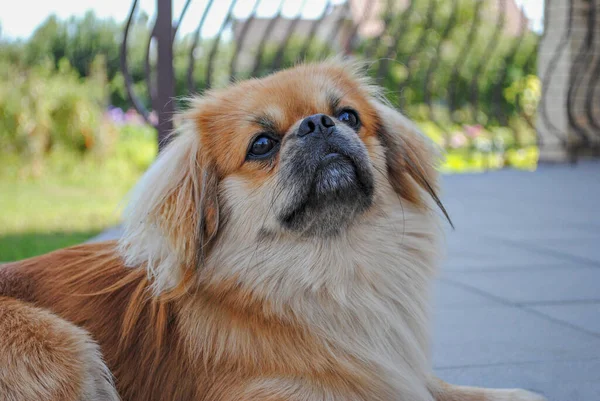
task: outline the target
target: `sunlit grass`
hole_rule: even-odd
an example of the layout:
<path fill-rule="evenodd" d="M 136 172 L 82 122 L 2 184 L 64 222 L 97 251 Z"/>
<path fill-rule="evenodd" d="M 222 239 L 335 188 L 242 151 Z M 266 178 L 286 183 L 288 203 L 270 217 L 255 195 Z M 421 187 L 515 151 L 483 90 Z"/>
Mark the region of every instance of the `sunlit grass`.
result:
<path fill-rule="evenodd" d="M 537 167 L 539 155 L 539 150 L 535 145 L 530 147 L 518 149 L 510 149 L 505 152 L 484 152 L 460 150 L 452 150 L 446 153 L 444 160 L 440 168 L 442 172 L 447 174 L 468 173 L 475 173 L 506 168 L 511 168 L 529 171 L 534 171 Z"/>
<path fill-rule="evenodd" d="M 23 159 L 13 155 L 2 155 L 0 166 L 0 261 L 9 261 L 37 255 L 56 249 L 85 241 L 108 227 L 118 224 L 121 207 L 128 192 L 155 156 L 157 148 L 152 134 L 148 137 L 141 135 L 133 136 L 124 135 L 116 151 L 110 157 L 100 158 L 93 155 L 81 156 L 65 151 L 56 150 L 39 166 L 34 167 Z"/>

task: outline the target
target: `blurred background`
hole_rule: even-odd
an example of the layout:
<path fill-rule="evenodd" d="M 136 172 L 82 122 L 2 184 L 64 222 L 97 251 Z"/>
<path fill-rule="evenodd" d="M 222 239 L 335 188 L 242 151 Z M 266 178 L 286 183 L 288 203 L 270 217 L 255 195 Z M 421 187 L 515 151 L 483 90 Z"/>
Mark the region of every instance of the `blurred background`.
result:
<path fill-rule="evenodd" d="M 120 201 L 157 154 L 159 141 L 172 127 L 172 112 L 185 106 L 185 95 L 228 84 L 233 79 L 263 75 L 303 60 L 316 60 L 340 53 L 367 60 L 370 73 L 394 104 L 415 120 L 425 133 L 449 152 L 441 170 L 449 174 L 470 173 L 510 168 L 534 171 L 540 160 L 572 161 L 598 152 L 599 41 L 594 37 L 596 10 L 589 1 L 495 0 L 218 0 L 164 0 L 122 1 L 60 0 L 49 2 L 23 0 L 0 3 L 0 246 L 0 262 L 23 258 L 85 240 L 118 223 Z"/>

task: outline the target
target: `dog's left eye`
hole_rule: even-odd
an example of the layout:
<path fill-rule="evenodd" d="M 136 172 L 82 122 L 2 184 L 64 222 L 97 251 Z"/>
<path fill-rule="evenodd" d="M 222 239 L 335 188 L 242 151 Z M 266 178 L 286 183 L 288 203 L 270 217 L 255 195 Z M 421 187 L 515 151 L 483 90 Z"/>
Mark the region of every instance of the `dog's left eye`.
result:
<path fill-rule="evenodd" d="M 248 157 L 252 159 L 261 159 L 266 158 L 272 155 L 277 149 L 278 141 L 271 137 L 263 134 L 256 137 L 250 146 L 248 153 Z"/>
<path fill-rule="evenodd" d="M 344 109 L 337 115 L 337 119 L 342 122 L 355 129 L 358 129 L 360 125 L 360 120 L 356 111 L 349 109 Z"/>

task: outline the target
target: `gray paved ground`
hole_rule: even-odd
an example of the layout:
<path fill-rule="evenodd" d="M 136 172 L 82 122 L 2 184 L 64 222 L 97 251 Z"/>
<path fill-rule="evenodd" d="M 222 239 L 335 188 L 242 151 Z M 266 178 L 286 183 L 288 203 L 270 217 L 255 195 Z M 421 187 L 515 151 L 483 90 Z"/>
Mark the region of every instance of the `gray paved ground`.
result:
<path fill-rule="evenodd" d="M 584 163 L 577 166 L 543 166 L 535 173 L 505 171 L 476 175 L 444 176 L 444 199 L 456 226 L 456 231 L 447 233 L 448 256 L 436 288 L 434 331 L 434 365 L 439 376 L 454 383 L 492 387 L 521 387 L 543 393 L 551 401 L 600 401 L 600 210 L 600 163 Z"/>
<path fill-rule="evenodd" d="M 493 387 L 521 387 L 542 393 L 551 401 L 600 401 L 600 210 L 600 163 L 583 163 L 577 166 L 543 166 L 535 173 L 511 171 L 444 177 L 444 201 L 456 225 L 456 231 L 447 234 L 448 258 L 436 283 L 433 356 L 435 369 L 439 376 L 452 383 Z M 107 233 L 107 237 L 118 235 L 119 230 Z"/>

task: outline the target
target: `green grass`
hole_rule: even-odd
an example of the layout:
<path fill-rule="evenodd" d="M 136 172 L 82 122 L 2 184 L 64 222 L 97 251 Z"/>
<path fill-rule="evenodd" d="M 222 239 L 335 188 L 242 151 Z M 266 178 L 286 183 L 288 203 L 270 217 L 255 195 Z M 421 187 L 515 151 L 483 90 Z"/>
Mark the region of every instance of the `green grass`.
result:
<path fill-rule="evenodd" d="M 19 260 L 38 255 L 76 244 L 82 243 L 100 233 L 100 230 L 88 230 L 90 231 L 72 232 L 36 232 L 9 234 L 0 236 L 0 260 L 7 261 Z"/>
<path fill-rule="evenodd" d="M 0 174 L 0 261 L 12 261 L 45 253 L 52 250 L 83 242 L 109 227 L 118 224 L 120 212 L 127 193 L 135 183 L 156 154 L 154 135 L 150 131 L 136 134 L 126 133 L 122 136 L 115 152 L 109 157 L 102 158 L 92 155 L 84 157 L 65 151 L 56 150 L 39 166 L 34 169 L 31 164 L 14 155 L 1 154 Z"/>

